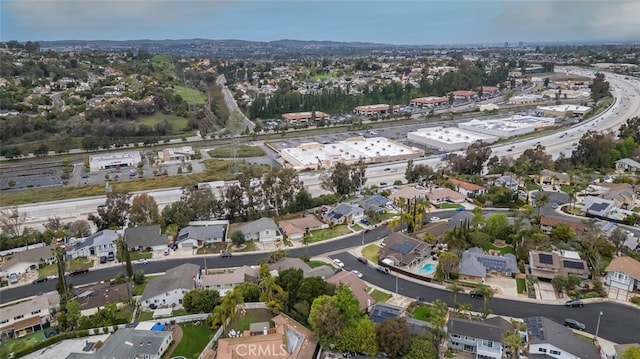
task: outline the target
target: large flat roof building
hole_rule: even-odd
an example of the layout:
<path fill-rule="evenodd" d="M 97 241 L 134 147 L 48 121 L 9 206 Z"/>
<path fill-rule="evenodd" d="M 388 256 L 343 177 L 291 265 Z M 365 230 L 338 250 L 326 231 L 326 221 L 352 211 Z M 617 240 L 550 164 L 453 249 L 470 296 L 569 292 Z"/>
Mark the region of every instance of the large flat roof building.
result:
<path fill-rule="evenodd" d="M 282 115 L 282 119 L 289 124 L 293 125 L 310 123 L 318 121 L 322 119 L 328 120 L 330 116 L 326 113 L 318 111 L 309 111 L 307 112 L 286 113 Z"/>
<path fill-rule="evenodd" d="M 354 114 L 362 116 L 377 116 L 389 114 L 392 112 L 396 114 L 399 110 L 399 105 L 392 106 L 388 104 L 377 104 L 375 105 L 370 105 L 358 106 L 354 108 Z"/>
<path fill-rule="evenodd" d="M 457 127 L 471 131 L 503 138 L 530 133 L 542 129 L 551 127 L 555 125 L 555 118 L 527 116 L 514 115 L 510 117 L 505 118 L 481 120 L 475 119 L 468 122 L 459 123 Z"/>
<path fill-rule="evenodd" d="M 536 103 L 541 102 L 545 99 L 543 95 L 533 94 L 525 94 L 523 95 L 519 95 L 510 97 L 508 101 L 509 104 L 532 104 Z"/>
<path fill-rule="evenodd" d="M 479 133 L 453 127 L 448 128 L 438 127 L 432 127 L 430 128 L 422 128 L 407 134 L 407 138 L 410 142 L 423 145 L 428 147 L 435 148 L 441 151 L 453 151 L 466 149 L 470 145 L 478 141 L 490 143 L 496 141 L 498 138 L 494 136 Z"/>
<path fill-rule="evenodd" d="M 411 106 L 423 108 L 423 107 L 427 107 L 429 108 L 440 105 L 445 105 L 449 103 L 449 101 L 448 97 L 437 97 L 429 96 L 431 97 L 426 97 L 416 98 L 411 100 L 410 103 Z"/>
<path fill-rule="evenodd" d="M 591 107 L 585 106 L 566 104 L 560 104 L 562 105 L 546 106 L 538 106 L 538 110 L 542 111 L 543 114 L 547 116 L 561 117 L 565 117 L 569 115 L 577 115 L 578 117 L 582 117 L 591 111 Z"/>
<path fill-rule="evenodd" d="M 364 138 L 362 137 L 353 137 L 336 143 L 328 144 L 322 144 L 315 142 L 305 143 L 293 148 L 286 148 L 281 150 L 279 162 L 286 168 L 293 168 L 297 170 L 314 169 L 329 169 L 339 162 L 350 164 L 355 163 L 361 159 L 366 163 L 373 163 L 395 161 L 414 159 L 423 156 L 424 152 L 418 149 L 395 142 L 383 137 Z"/>
<path fill-rule="evenodd" d="M 125 167 L 135 167 L 142 161 L 140 153 L 136 151 L 134 152 L 127 152 L 111 153 L 96 155 L 91 155 L 89 159 L 90 172 L 107 169 Z"/>
<path fill-rule="evenodd" d="M 160 161 L 167 163 L 168 162 L 176 162 L 189 161 L 195 159 L 195 152 L 191 146 L 184 146 L 179 148 L 168 148 L 164 149 L 158 153 L 158 157 Z"/>

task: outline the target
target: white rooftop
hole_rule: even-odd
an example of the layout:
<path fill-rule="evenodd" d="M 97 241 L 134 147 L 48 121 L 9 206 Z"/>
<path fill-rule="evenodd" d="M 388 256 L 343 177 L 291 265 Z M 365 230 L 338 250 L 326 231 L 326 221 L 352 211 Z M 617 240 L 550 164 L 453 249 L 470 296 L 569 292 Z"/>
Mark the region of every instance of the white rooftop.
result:
<path fill-rule="evenodd" d="M 521 95 L 517 95 L 510 98 L 514 99 L 542 99 L 543 97 L 543 95 L 537 94 L 525 94 Z"/>
<path fill-rule="evenodd" d="M 90 157 L 90 161 L 98 161 L 123 159 L 134 158 L 138 158 L 140 157 L 140 153 L 136 151 L 137 152 L 124 152 L 114 153 L 95 155 L 91 155 Z"/>
<path fill-rule="evenodd" d="M 561 252 L 561 256 L 565 258 L 576 259 L 582 259 L 577 251 L 566 250 L 562 250 Z"/>
<path fill-rule="evenodd" d="M 539 110 L 543 110 L 561 112 L 585 112 L 591 110 L 591 107 L 585 106 L 566 104 L 560 104 L 562 105 L 544 106 L 539 106 L 538 108 Z"/>
<path fill-rule="evenodd" d="M 492 119 L 475 119 L 468 122 L 464 122 L 457 124 L 460 126 L 468 129 L 475 128 L 487 130 L 487 129 L 505 131 L 516 131 L 520 129 L 544 127 L 552 125 L 555 123 L 555 119 L 548 117 L 538 117 L 530 116 L 514 115 L 509 117 Z"/>
<path fill-rule="evenodd" d="M 23 357 L 25 359 L 39 359 L 44 357 L 49 358 L 65 358 L 74 353 L 90 354 L 82 350 L 86 347 L 87 342 L 91 343 L 95 343 L 99 341 L 103 343 L 107 340 L 110 334 L 102 334 L 93 336 L 78 338 L 63 340 L 47 347 L 36 351 Z"/>
<path fill-rule="evenodd" d="M 478 141 L 491 142 L 498 139 L 494 136 L 473 132 L 459 128 L 451 127 L 447 128 L 439 127 L 431 127 L 429 128 L 424 128 L 408 133 L 408 137 L 427 139 L 449 144 L 453 144 L 474 143 Z"/>
<path fill-rule="evenodd" d="M 369 159 L 373 159 L 379 156 L 395 156 L 412 153 L 412 148 L 395 142 L 383 137 L 376 137 L 370 138 L 356 137 L 330 144 L 320 144 L 316 142 L 305 143 L 293 148 L 285 148 L 280 151 L 295 158 L 302 164 L 306 166 L 311 165 L 315 165 L 320 161 L 341 159 L 346 161 L 357 160 L 361 158 L 366 162 Z"/>

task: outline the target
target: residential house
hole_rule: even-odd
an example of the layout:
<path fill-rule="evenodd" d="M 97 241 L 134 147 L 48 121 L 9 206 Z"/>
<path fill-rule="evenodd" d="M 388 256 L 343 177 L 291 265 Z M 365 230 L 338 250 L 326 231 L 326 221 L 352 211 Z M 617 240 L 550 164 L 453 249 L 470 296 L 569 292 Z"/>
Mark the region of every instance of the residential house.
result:
<path fill-rule="evenodd" d="M 430 203 L 434 205 L 438 205 L 442 203 L 463 203 L 466 199 L 466 195 L 455 191 L 448 188 L 441 188 L 431 189 L 426 192 L 426 196 Z"/>
<path fill-rule="evenodd" d="M 361 312 L 366 312 L 372 305 L 376 303 L 376 300 L 368 293 L 369 285 L 352 273 L 348 271 L 339 271 L 332 276 L 326 279 L 326 282 L 337 286 L 341 284 L 350 288 L 354 296 L 359 301 L 359 308 Z"/>
<path fill-rule="evenodd" d="M 380 324 L 389 319 L 396 318 L 404 318 L 409 331 L 413 335 L 421 335 L 428 331 L 431 326 L 431 323 L 419 320 L 406 316 L 405 308 L 382 302 L 378 302 L 372 306 L 369 312 L 369 316 L 372 321 L 377 324 Z"/>
<path fill-rule="evenodd" d="M 598 186 L 607 190 L 601 195 L 602 198 L 613 201 L 617 208 L 630 210 L 635 206 L 636 196 L 632 186 L 626 183 L 613 184 L 607 183 L 603 183 Z"/>
<path fill-rule="evenodd" d="M 575 233 L 578 234 L 582 233 L 586 230 L 586 226 L 584 223 L 580 222 L 565 221 L 545 216 L 541 216 L 540 221 L 540 227 L 543 232 L 549 235 L 554 228 L 559 225 L 562 224 L 574 229 Z"/>
<path fill-rule="evenodd" d="M 399 232 L 392 232 L 384 241 L 385 246 L 379 251 L 379 257 L 392 262 L 394 266 L 409 266 L 417 264 L 425 258 L 431 255 L 433 245 L 423 242 Z"/>
<path fill-rule="evenodd" d="M 299 258 L 295 258 L 285 257 L 272 264 L 269 265 L 269 269 L 273 276 L 277 276 L 279 272 L 289 269 L 302 269 L 304 278 L 315 277 L 320 277 L 324 279 L 331 277 L 334 273 L 334 268 L 328 265 L 324 265 L 312 268 L 305 262 Z"/>
<path fill-rule="evenodd" d="M 345 203 L 340 203 L 335 207 L 326 212 L 323 216 L 323 220 L 327 222 L 332 223 L 335 225 L 344 224 L 349 224 L 354 223 L 360 220 L 364 217 L 364 209 L 358 206 Z"/>
<path fill-rule="evenodd" d="M 563 276 L 574 275 L 584 279 L 588 279 L 591 273 L 585 260 L 581 259 L 578 252 L 572 251 L 564 251 L 542 252 L 533 250 L 529 252 L 529 270 L 531 275 L 540 279 L 551 280 L 558 275 Z"/>
<path fill-rule="evenodd" d="M 561 185 L 571 185 L 571 179 L 569 175 L 565 173 L 561 173 L 548 170 L 541 170 L 539 175 L 534 176 L 534 178 L 538 184 L 543 185 L 543 184 L 556 186 Z"/>
<path fill-rule="evenodd" d="M 224 226 L 215 225 L 213 226 L 190 226 L 183 228 L 179 231 L 176 243 L 179 248 L 198 248 L 214 243 L 224 242 L 226 233 Z"/>
<path fill-rule="evenodd" d="M 202 288 L 210 290 L 217 290 L 222 297 L 228 292 L 234 289 L 235 287 L 244 283 L 258 283 L 259 273 L 259 267 L 250 266 L 243 266 L 236 269 L 226 270 L 221 273 L 213 269 L 212 273 L 205 269 L 201 277 L 201 281 L 198 285 Z"/>
<path fill-rule="evenodd" d="M 492 181 L 492 185 L 495 186 L 502 187 L 506 187 L 514 191 L 518 190 L 519 185 L 518 181 L 511 176 L 509 175 L 505 175 L 497 178 Z"/>
<path fill-rule="evenodd" d="M 581 214 L 584 216 L 603 217 L 607 217 L 615 211 L 616 205 L 614 201 L 608 200 L 601 198 L 593 196 L 586 196 L 583 201 L 583 204 L 581 208 Z"/>
<path fill-rule="evenodd" d="M 247 241 L 271 242 L 279 240 L 282 240 L 282 234 L 280 233 L 279 228 L 272 218 L 262 217 L 262 218 L 246 224 L 237 229 L 244 234 Z"/>
<path fill-rule="evenodd" d="M 44 263 L 46 264 L 54 262 L 54 257 L 53 250 L 58 246 L 54 245 L 49 245 L 13 253 L 10 259 L 4 260 L 1 264 L 1 271 L 4 277 L 8 277 L 12 273 L 16 273 L 19 277 L 24 275 L 28 272 L 38 270 L 39 264 Z"/>
<path fill-rule="evenodd" d="M 505 346 L 502 339 L 505 333 L 513 332 L 514 328 L 512 324 L 501 317 L 494 317 L 480 321 L 475 321 L 458 318 L 450 318 L 448 322 L 447 331 L 449 338 L 448 344 L 449 348 L 474 354 L 476 358 L 497 359 L 502 359 L 504 354 Z"/>
<path fill-rule="evenodd" d="M 59 297 L 56 291 L 45 295 L 32 297 L 19 303 L 0 307 L 0 339 L 13 338 L 17 338 L 42 329 L 47 328 L 54 319 L 54 317 L 51 313 L 51 309 L 55 309 L 59 304 Z"/>
<path fill-rule="evenodd" d="M 506 276 L 510 276 L 514 274 L 520 273 L 517 264 L 517 259 L 514 255 L 509 253 L 502 255 L 498 253 L 486 254 L 481 248 L 475 247 L 462 252 L 459 268 L 459 278 L 464 281 L 479 282 L 483 282 L 488 272 L 495 274 L 500 274 Z"/>
<path fill-rule="evenodd" d="M 119 233 L 113 230 L 105 229 L 90 236 L 81 241 L 75 243 L 70 250 L 66 253 L 73 258 L 95 256 L 108 256 L 109 251 L 115 254 L 116 250 L 115 240 L 119 238 Z"/>
<path fill-rule="evenodd" d="M 285 236 L 290 240 L 301 240 L 306 232 L 315 230 L 329 228 L 328 224 L 321 221 L 314 215 L 307 214 L 302 217 L 294 219 L 281 221 L 279 222 L 280 228 Z"/>
<path fill-rule="evenodd" d="M 185 293 L 196 288 L 197 284 L 201 282 L 200 270 L 200 266 L 188 262 L 177 267 L 167 270 L 164 275 L 153 278 L 145 288 L 142 294 L 140 301 L 141 305 L 146 308 L 152 307 L 178 307 L 182 305 L 182 299 Z"/>
<path fill-rule="evenodd" d="M 616 168 L 616 170 L 623 172 L 631 172 L 633 173 L 640 172 L 640 163 L 634 160 L 628 158 L 624 158 L 619 160 L 615 162 Z"/>
<path fill-rule="evenodd" d="M 149 330 L 142 330 L 131 328 L 121 328 L 116 331 L 106 340 L 104 344 L 93 356 L 95 358 L 130 358 L 161 359 L 173 341 L 172 330 L 157 331 Z M 79 359 L 80 356 L 73 356 Z"/>
<path fill-rule="evenodd" d="M 73 288 L 73 298 L 76 299 L 80 307 L 80 314 L 83 316 L 91 316 L 97 313 L 97 311 L 103 309 L 106 304 L 115 304 L 119 307 L 128 302 L 132 295 L 134 286 L 132 282 L 113 285 L 108 281 L 87 287 Z"/>
<path fill-rule="evenodd" d="M 606 280 L 606 284 L 612 287 L 625 290 L 630 292 L 640 288 L 640 262 L 630 257 L 625 256 L 613 258 L 606 270 L 607 274 Z"/>
<path fill-rule="evenodd" d="M 261 330 L 258 328 L 246 330 L 241 336 L 232 338 L 226 338 L 218 340 L 216 355 L 216 359 L 301 359 L 316 358 L 319 353 L 318 341 L 313 332 L 291 318 L 284 314 L 280 314 L 270 320 L 274 323 L 275 328 L 269 328 L 269 324 Z"/>
<path fill-rule="evenodd" d="M 388 198 L 378 194 L 362 199 L 356 203 L 366 212 L 384 213 L 387 205 L 392 202 Z"/>
<path fill-rule="evenodd" d="M 167 248 L 169 243 L 167 235 L 161 234 L 161 230 L 160 225 L 148 225 L 150 226 L 131 227 L 125 228 L 125 239 L 129 250 L 142 250 L 150 248 L 154 251 L 161 251 Z"/>
<path fill-rule="evenodd" d="M 562 359 L 602 359 L 597 349 L 591 341 L 582 340 L 575 336 L 572 330 L 547 318 L 546 317 L 529 317 L 524 319 L 527 329 L 529 359 L 543 359 L 547 358 Z"/>
<path fill-rule="evenodd" d="M 394 203 L 398 203 L 402 198 L 406 204 L 406 199 L 415 200 L 421 200 L 427 197 L 426 196 L 425 192 L 420 190 L 415 187 L 406 186 L 397 190 L 388 196 L 388 199 Z"/>
<path fill-rule="evenodd" d="M 462 181 L 452 178 L 448 178 L 447 181 L 453 184 L 455 188 L 455 190 L 459 192 L 468 197 L 471 196 L 478 196 L 486 193 L 486 188 L 478 185 Z"/>

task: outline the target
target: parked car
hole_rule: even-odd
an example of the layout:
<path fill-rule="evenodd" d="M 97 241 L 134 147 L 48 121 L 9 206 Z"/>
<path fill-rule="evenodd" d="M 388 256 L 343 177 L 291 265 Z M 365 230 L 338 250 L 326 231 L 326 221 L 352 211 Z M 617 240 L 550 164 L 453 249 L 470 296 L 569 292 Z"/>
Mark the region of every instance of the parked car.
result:
<path fill-rule="evenodd" d="M 220 257 L 223 258 L 230 258 L 232 257 L 232 253 L 228 252 L 225 252 L 221 253 Z"/>
<path fill-rule="evenodd" d="M 170 253 L 169 249 L 168 248 L 164 250 L 164 256 L 168 256 Z"/>
<path fill-rule="evenodd" d="M 335 263 L 338 267 L 342 268 L 344 267 L 344 263 L 339 259 L 333 259 L 334 265 Z"/>
<path fill-rule="evenodd" d="M 364 257 L 358 257 L 358 261 L 364 264 L 368 264 L 368 259 Z"/>
<path fill-rule="evenodd" d="M 440 219 L 440 217 L 437 217 L 433 216 L 435 217 L 430 217 L 430 221 L 432 222 L 439 221 Z"/>
<path fill-rule="evenodd" d="M 358 278 L 362 278 L 363 276 L 363 275 L 360 271 L 356 270 L 352 270 L 351 273 L 352 273 L 358 277 Z"/>
<path fill-rule="evenodd" d="M 582 323 L 574 319 L 567 318 L 564 322 L 564 326 L 574 329 L 582 331 L 584 331 L 586 328 L 585 324 Z"/>
<path fill-rule="evenodd" d="M 85 274 L 89 272 L 89 269 L 77 269 L 69 273 L 70 276 L 74 276 L 82 274 Z"/>
<path fill-rule="evenodd" d="M 18 278 L 16 273 L 11 273 L 9 277 L 9 281 L 11 284 L 15 284 L 18 283 Z"/>
<path fill-rule="evenodd" d="M 48 280 L 47 277 L 42 277 L 38 278 L 32 281 L 32 284 L 35 284 L 45 282 Z"/>
<path fill-rule="evenodd" d="M 387 268 L 382 266 L 379 266 L 375 269 L 378 271 L 385 274 L 389 274 L 390 272 L 391 271 Z"/>
<path fill-rule="evenodd" d="M 417 298 L 416 296 L 416 301 L 420 302 L 424 302 L 426 301 L 424 297 L 420 296 L 418 296 Z"/>
<path fill-rule="evenodd" d="M 570 307 L 582 307 L 584 306 L 584 302 L 580 300 L 570 300 L 565 303 L 565 306 Z"/>
<path fill-rule="evenodd" d="M 471 298 L 481 298 L 479 299 L 483 298 L 483 294 L 479 292 L 475 291 L 470 291 L 469 294 Z"/>
<path fill-rule="evenodd" d="M 141 259 L 139 259 L 135 261 L 135 264 L 147 264 L 148 262 L 148 260 L 143 258 Z"/>
<path fill-rule="evenodd" d="M 460 212 L 465 211 L 465 207 L 457 207 L 455 210 Z"/>

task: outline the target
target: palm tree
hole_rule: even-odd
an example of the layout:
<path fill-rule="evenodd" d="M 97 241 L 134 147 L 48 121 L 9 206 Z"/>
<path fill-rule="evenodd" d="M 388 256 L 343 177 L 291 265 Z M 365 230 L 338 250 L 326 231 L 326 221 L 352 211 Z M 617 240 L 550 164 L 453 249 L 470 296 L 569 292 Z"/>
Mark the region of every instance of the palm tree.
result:
<path fill-rule="evenodd" d="M 472 308 L 472 305 L 469 303 L 465 303 L 463 304 L 458 304 L 456 307 L 456 311 L 461 314 L 462 314 L 466 313 L 469 317 L 470 320 L 471 318 L 470 312 Z"/>
<path fill-rule="evenodd" d="M 454 307 L 458 306 L 457 305 L 457 294 L 464 291 L 463 287 L 456 283 L 457 282 L 453 282 L 447 286 L 447 290 L 451 291 L 451 297 L 452 298 Z"/>
<path fill-rule="evenodd" d="M 482 295 L 483 301 L 483 317 L 485 318 L 489 315 L 488 306 L 489 301 L 494 295 L 494 291 L 490 286 L 483 284 L 479 286 L 478 286 L 475 292 L 481 295 Z"/>
<path fill-rule="evenodd" d="M 308 255 L 308 247 L 311 242 L 311 239 L 312 237 L 309 231 L 307 229 L 304 234 L 302 239 L 302 243 L 305 247 L 305 254 Z"/>
<path fill-rule="evenodd" d="M 261 292 L 260 299 L 268 304 L 273 313 L 278 313 L 282 311 L 284 307 L 281 299 L 284 293 L 285 293 L 282 287 L 277 284 L 274 277 L 267 275 L 260 281 L 259 285 Z"/>
<path fill-rule="evenodd" d="M 504 333 L 502 340 L 505 345 L 509 350 L 513 358 L 519 359 L 520 353 L 525 347 L 525 342 L 524 344 L 522 338 L 517 332 L 513 331 Z"/>
<path fill-rule="evenodd" d="M 223 332 L 227 331 L 226 330 L 226 321 L 228 317 L 228 308 L 224 305 L 221 303 L 214 308 L 213 313 L 213 319 L 212 323 L 214 330 L 217 325 L 221 325 L 223 328 Z"/>
<path fill-rule="evenodd" d="M 430 322 L 432 326 L 433 333 L 438 353 L 439 353 L 441 344 L 443 337 L 443 329 L 445 328 L 447 321 L 447 317 L 448 307 L 446 303 L 441 300 L 437 299 L 432 304 L 434 310 L 434 314 L 431 319 Z"/>
<path fill-rule="evenodd" d="M 546 193 L 538 193 L 535 198 L 535 205 L 537 209 L 537 216 L 540 217 L 540 214 L 541 208 L 548 204 L 549 199 L 549 195 Z"/>

